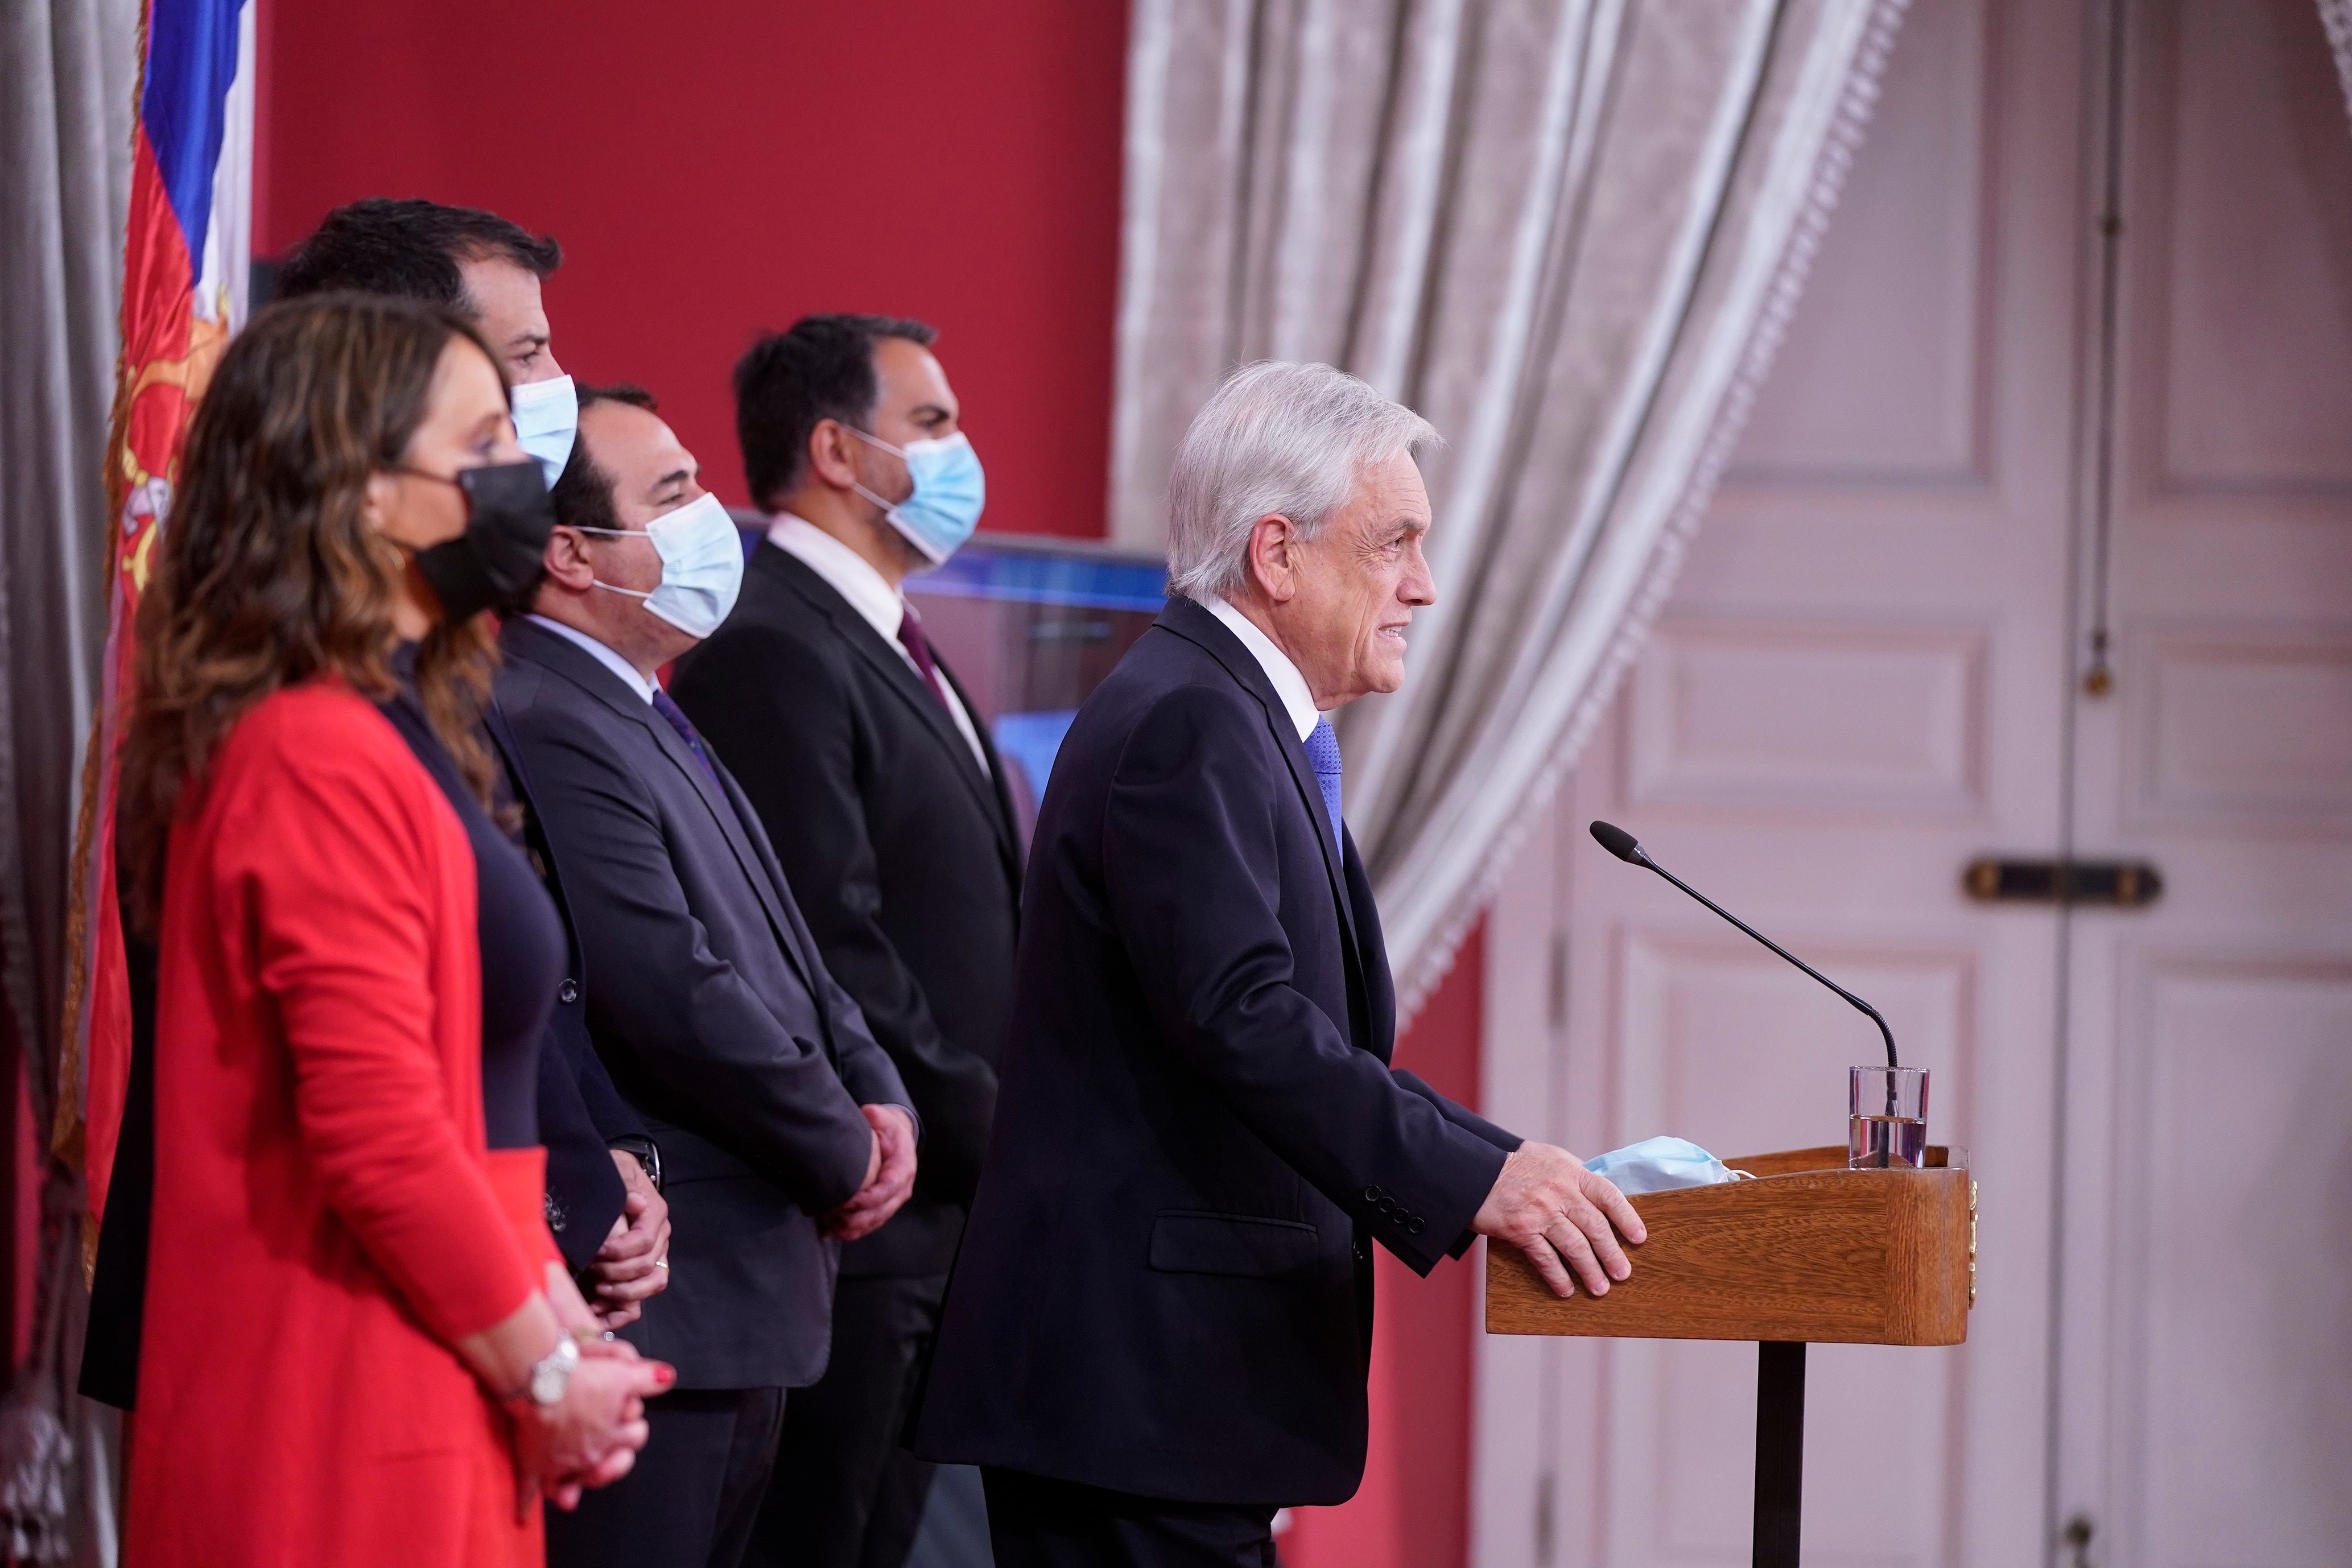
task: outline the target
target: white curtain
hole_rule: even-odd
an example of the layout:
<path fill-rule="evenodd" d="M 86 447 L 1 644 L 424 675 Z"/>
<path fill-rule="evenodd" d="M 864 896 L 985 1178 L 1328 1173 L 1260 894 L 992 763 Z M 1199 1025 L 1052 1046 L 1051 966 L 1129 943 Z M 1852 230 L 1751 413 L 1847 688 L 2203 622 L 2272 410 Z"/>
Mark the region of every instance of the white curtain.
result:
<path fill-rule="evenodd" d="M 107 514 L 102 467 L 114 386 L 121 254 L 129 197 L 139 22 L 138 0 L 8 0 L 0 16 L 0 1038 L 10 1044 L 44 1148 L 54 1109 L 74 816 L 82 752 L 97 692 L 106 624 Z M 52 1172 L 42 1196 L 44 1246 L 32 1358 L 0 1412 L 0 1510 L 6 1515 L 0 1542 L 26 1562 L 113 1563 L 113 1415 L 70 1394 L 82 1316 L 75 1189 L 61 1167 L 38 1160 Z M 68 1437 L 80 1463 L 63 1463 L 58 1439 Z"/>
<path fill-rule="evenodd" d="M 2352 113 L 2352 0 L 2317 0 L 2322 21 L 2331 47 L 2347 102 L 2347 113 Z"/>
<path fill-rule="evenodd" d="M 1427 468 L 1437 522 L 1429 547 L 1440 602 L 1417 618 L 1405 689 L 1355 704 L 1342 721 L 1349 819 L 1371 868 L 1407 1008 L 1437 979 L 1635 652 L 1769 362 L 1868 115 L 1906 0 L 1136 0 L 1129 68 L 1126 203 L 1111 503 L 1116 540 L 1151 550 L 1163 543 L 1162 488 L 1174 447 L 1191 416 L 1228 367 L 1257 358 L 1328 361 L 1428 416 L 1450 444 Z"/>

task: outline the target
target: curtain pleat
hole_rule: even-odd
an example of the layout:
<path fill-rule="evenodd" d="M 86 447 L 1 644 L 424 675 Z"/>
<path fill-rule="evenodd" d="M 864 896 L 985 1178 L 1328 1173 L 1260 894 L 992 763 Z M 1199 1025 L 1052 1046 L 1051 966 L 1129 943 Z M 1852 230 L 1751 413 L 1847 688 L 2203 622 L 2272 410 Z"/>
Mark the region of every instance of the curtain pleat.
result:
<path fill-rule="evenodd" d="M 0 14 L 0 1034 L 13 1045 L 43 1149 L 55 1110 L 72 841 L 82 752 L 97 696 L 106 624 L 106 509 L 102 468 L 114 384 L 121 252 L 130 194 L 139 17 L 137 0 L 16 0 Z M 44 1159 L 43 1240 L 33 1355 L 0 1414 L 0 1489 L 16 1561 L 110 1564 L 115 1561 L 115 1417 L 69 1393 L 84 1312 L 73 1183 L 62 1168 Z"/>
<path fill-rule="evenodd" d="M 2317 0 L 2321 19 L 2330 45 L 2346 100 L 2347 114 L 2352 114 L 2352 0 Z"/>
<path fill-rule="evenodd" d="M 1341 721 L 1352 826 L 1373 874 L 1402 992 L 1410 1002 L 1433 983 L 1598 715 L 1654 612 L 1774 347 L 1868 112 L 1905 0 L 1137 0 L 1133 35 L 1111 506 L 1117 540 L 1159 549 L 1167 468 L 1190 416 L 1228 369 L 1255 358 L 1320 360 L 1349 369 L 1431 419 L 1449 444 L 1425 466 L 1437 521 L 1428 546 L 1440 599 L 1417 617 L 1405 689 L 1354 704 Z"/>

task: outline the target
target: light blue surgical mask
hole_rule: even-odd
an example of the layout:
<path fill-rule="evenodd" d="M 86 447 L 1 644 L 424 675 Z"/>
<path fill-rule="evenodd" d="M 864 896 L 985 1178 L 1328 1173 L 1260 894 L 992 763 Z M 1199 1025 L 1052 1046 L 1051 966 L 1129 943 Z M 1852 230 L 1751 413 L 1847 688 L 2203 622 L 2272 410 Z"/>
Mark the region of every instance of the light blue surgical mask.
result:
<path fill-rule="evenodd" d="M 914 488 L 907 499 L 894 503 L 858 484 L 856 492 L 884 510 L 887 520 L 934 566 L 943 563 L 972 535 L 982 512 L 985 500 L 984 474 L 968 437 L 960 432 L 946 437 L 913 441 L 901 448 L 853 426 L 845 426 L 863 440 L 904 458 Z"/>
<path fill-rule="evenodd" d="M 647 611 L 698 640 L 713 634 L 732 610 L 740 591 L 744 562 L 741 540 L 728 511 L 715 494 L 707 492 L 695 500 L 653 519 L 643 531 L 578 528 L 578 532 L 647 539 L 662 560 L 662 581 L 654 591 L 640 592 L 597 581 L 595 586 L 643 600 Z"/>
<path fill-rule="evenodd" d="M 552 489 L 567 463 L 576 435 L 579 410 L 573 378 L 564 375 L 550 380 L 517 385 L 510 391 L 510 406 L 520 446 L 541 464 L 549 489 Z"/>
<path fill-rule="evenodd" d="M 1659 1135 L 1586 1161 L 1587 1169 L 1609 1180 L 1627 1195 L 1750 1179 L 1748 1173 L 1731 1171 L 1706 1151 L 1684 1139 Z"/>

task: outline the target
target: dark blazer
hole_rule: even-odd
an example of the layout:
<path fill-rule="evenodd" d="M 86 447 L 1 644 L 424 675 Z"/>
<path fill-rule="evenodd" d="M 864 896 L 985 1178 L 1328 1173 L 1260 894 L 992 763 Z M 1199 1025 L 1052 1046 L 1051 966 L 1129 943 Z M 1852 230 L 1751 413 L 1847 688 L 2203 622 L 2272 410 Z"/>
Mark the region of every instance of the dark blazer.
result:
<path fill-rule="evenodd" d="M 588 651 L 520 617 L 503 627 L 498 695 L 529 768 L 541 817 L 594 984 L 587 997 L 587 1023 L 597 1053 L 662 1150 L 673 1230 L 671 1285 L 625 1332 L 646 1354 L 674 1363 L 685 1388 L 803 1387 L 823 1373 L 839 1244 L 820 1237 L 816 1218 L 852 1196 L 866 1174 L 872 1137 L 858 1105 L 908 1102 L 904 1087 L 847 996 L 828 976 L 754 813 L 722 769 L 717 785 L 668 723 Z"/>
<path fill-rule="evenodd" d="M 536 800 L 517 742 L 502 712 L 493 701 L 486 710 L 484 725 L 523 821 L 524 843 L 562 918 L 567 940 L 567 966 L 544 1032 L 539 1060 L 538 1114 L 546 1157 L 546 1209 L 551 1230 L 567 1266 L 576 1273 L 587 1267 L 624 1210 L 626 1193 L 609 1150 L 610 1139 L 646 1135 L 642 1121 L 619 1096 L 590 1042 L 585 1016 L 585 968 L 578 934 L 538 816 Z"/>
<path fill-rule="evenodd" d="M 1151 1497 L 1232 1504 L 1338 1503 L 1357 1489 L 1365 1453 L 1373 1239 L 1422 1273 L 1470 1244 L 1469 1226 L 1517 1140 L 1390 1065 L 1395 1007 L 1375 906 L 1351 837 L 1337 841 L 1293 722 L 1253 655 L 1204 608 L 1176 599 L 1081 709 L 1055 762 L 1033 848 L 995 1135 L 950 1289 L 915 1444 L 920 1457 L 1003 1467 Z"/>
<path fill-rule="evenodd" d="M 1010 1013 L 1019 899 L 1019 838 L 989 733 L 944 662 L 938 668 L 974 721 L 989 765 L 984 773 L 952 720 L 899 652 L 817 573 L 789 552 L 763 541 L 751 554 L 737 607 L 714 637 L 679 662 L 670 690 L 709 744 L 726 761 L 761 816 L 832 973 L 856 1001 L 874 1037 L 896 1064 L 926 1128 L 918 1194 L 880 1232 L 844 1249 L 845 1273 L 934 1275 L 947 1272 L 984 1156 L 996 1096 L 995 1065 Z"/>

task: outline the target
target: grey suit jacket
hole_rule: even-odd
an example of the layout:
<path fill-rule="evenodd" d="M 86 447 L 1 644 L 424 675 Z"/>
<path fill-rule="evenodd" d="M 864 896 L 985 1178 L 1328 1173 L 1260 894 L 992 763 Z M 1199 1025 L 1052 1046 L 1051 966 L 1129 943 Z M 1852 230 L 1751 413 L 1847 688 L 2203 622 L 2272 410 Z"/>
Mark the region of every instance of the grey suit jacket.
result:
<path fill-rule="evenodd" d="M 498 697 L 523 754 L 593 984 L 588 998 L 589 1029 L 598 1054 L 661 1148 L 673 1227 L 671 1283 L 626 1334 L 647 1354 L 674 1363 L 685 1388 L 801 1387 L 815 1382 L 827 1361 L 838 1244 L 820 1237 L 816 1218 L 850 1197 L 866 1175 L 871 1135 L 859 1105 L 911 1101 L 853 1002 L 828 974 L 755 813 L 722 767 L 716 783 L 661 715 L 586 650 L 523 619 L 503 627 Z"/>

